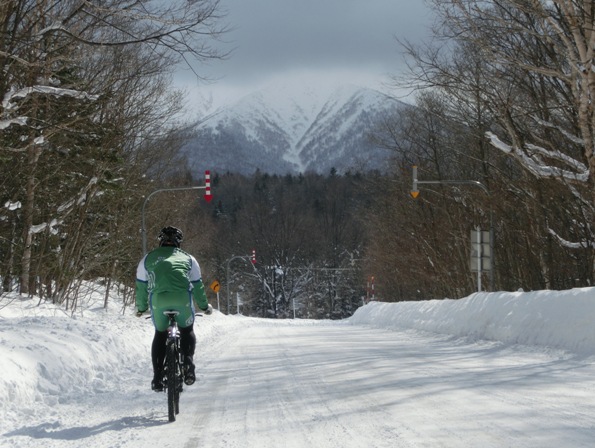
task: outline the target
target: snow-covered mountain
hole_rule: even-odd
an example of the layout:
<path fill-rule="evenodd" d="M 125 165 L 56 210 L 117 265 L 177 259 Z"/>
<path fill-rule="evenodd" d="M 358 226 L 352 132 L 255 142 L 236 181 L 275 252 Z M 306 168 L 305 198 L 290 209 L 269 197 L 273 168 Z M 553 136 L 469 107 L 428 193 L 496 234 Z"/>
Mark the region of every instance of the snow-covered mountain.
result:
<path fill-rule="evenodd" d="M 349 170 L 365 171 L 375 169 L 383 170 L 392 153 L 374 142 L 373 136 L 380 124 L 391 117 L 398 117 L 399 112 L 408 105 L 374 90 L 353 86 L 337 86 L 329 90 L 306 86 L 296 90 L 294 86 L 279 84 L 248 95 L 236 103 L 217 112 L 197 126 L 197 136 L 185 149 L 190 165 L 199 171 L 203 169 L 251 174 L 258 169 L 271 174 L 281 174 L 311 171 L 326 174 L 333 168 L 341 172 Z"/>

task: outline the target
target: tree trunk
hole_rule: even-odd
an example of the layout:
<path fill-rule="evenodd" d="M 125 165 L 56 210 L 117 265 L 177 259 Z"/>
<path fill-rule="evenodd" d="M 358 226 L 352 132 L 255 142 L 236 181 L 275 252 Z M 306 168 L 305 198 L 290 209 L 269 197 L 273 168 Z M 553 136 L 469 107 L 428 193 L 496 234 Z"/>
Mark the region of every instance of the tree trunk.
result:
<path fill-rule="evenodd" d="M 36 169 L 42 150 L 41 146 L 33 145 L 28 149 L 28 165 L 29 167 L 25 201 L 23 209 L 23 235 L 24 247 L 21 262 L 20 294 L 29 294 L 29 285 L 32 254 L 33 235 L 32 231 L 34 210 L 35 210 L 35 195 L 37 183 L 35 177 Z"/>

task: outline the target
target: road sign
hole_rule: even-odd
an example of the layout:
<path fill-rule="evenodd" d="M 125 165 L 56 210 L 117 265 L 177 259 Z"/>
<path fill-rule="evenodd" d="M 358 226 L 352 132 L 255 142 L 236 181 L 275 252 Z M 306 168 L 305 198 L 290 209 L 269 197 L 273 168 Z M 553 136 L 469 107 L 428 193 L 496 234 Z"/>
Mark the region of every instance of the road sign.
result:
<path fill-rule="evenodd" d="M 210 287 L 214 292 L 218 293 L 220 290 L 220 283 L 216 280 L 211 283 Z"/>
<path fill-rule="evenodd" d="M 472 272 L 483 271 L 491 271 L 491 260 L 492 256 L 491 252 L 490 231 L 471 230 L 471 257 L 470 264 Z"/>

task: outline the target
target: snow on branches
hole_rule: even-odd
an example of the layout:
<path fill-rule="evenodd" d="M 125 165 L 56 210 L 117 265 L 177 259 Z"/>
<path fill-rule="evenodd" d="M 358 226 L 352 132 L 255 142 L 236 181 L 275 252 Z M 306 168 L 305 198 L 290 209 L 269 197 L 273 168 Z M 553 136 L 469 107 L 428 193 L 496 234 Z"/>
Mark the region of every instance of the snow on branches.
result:
<path fill-rule="evenodd" d="M 513 155 L 526 169 L 536 177 L 547 178 L 561 178 L 569 181 L 585 183 L 589 180 L 589 168 L 583 163 L 558 150 L 552 151 L 536 145 L 530 144 L 525 144 L 524 148 L 520 148 L 506 144 L 491 132 L 487 132 L 486 136 L 494 147 L 505 153 Z M 567 168 L 548 164 L 546 160 L 557 163 Z"/>
<path fill-rule="evenodd" d="M 21 89 L 8 91 L 2 102 L 2 106 L 5 111 L 15 109 L 18 105 L 13 101 L 17 99 L 22 99 L 34 93 L 47 94 L 55 96 L 69 96 L 78 99 L 91 100 L 93 101 L 98 99 L 98 95 L 92 95 L 85 92 L 70 89 L 58 88 L 50 86 L 36 85 L 35 86 L 27 87 Z"/>

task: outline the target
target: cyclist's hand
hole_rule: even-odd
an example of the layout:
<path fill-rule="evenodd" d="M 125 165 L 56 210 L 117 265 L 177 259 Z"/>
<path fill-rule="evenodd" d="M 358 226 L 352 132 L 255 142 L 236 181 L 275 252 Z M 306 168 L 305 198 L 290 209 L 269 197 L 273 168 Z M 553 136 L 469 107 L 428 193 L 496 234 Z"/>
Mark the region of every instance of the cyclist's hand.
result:
<path fill-rule="evenodd" d="M 135 313 L 136 317 L 141 317 L 146 311 L 147 310 L 143 311 L 137 310 L 136 315 Z"/>
<path fill-rule="evenodd" d="M 212 304 L 208 304 L 208 306 L 206 310 L 204 310 L 204 313 L 207 315 L 211 315 L 213 311 L 213 309 L 211 305 Z"/>

